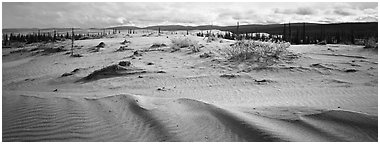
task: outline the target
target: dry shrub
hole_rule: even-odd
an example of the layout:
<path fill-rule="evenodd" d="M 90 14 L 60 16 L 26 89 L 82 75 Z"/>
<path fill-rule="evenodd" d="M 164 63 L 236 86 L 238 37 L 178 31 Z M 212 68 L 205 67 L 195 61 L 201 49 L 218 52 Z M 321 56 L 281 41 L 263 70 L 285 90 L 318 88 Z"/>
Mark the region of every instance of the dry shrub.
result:
<path fill-rule="evenodd" d="M 104 42 L 100 42 L 96 47 L 103 48 L 105 47 L 105 43 Z"/>
<path fill-rule="evenodd" d="M 120 46 L 119 49 L 118 49 L 114 52 L 120 52 L 128 50 L 134 50 L 132 48 L 128 48 L 128 46 L 126 45 L 124 46 Z"/>
<path fill-rule="evenodd" d="M 71 55 L 71 57 L 83 57 L 83 55 L 79 54 L 75 54 Z"/>
<path fill-rule="evenodd" d="M 10 52 L 11 54 L 14 53 L 21 53 L 28 52 L 28 50 L 24 48 L 16 50 Z"/>
<path fill-rule="evenodd" d="M 120 76 L 124 76 L 136 74 L 146 73 L 146 70 L 138 68 L 132 67 L 130 62 L 125 62 L 127 63 L 122 63 L 110 65 L 111 66 L 104 67 L 98 70 L 96 70 L 91 73 L 87 76 L 77 81 L 78 82 L 86 82 L 101 79 L 115 77 Z M 123 66 L 124 65 L 126 66 Z"/>
<path fill-rule="evenodd" d="M 323 40 L 323 41 L 316 43 L 319 45 L 326 45 L 327 44 L 326 40 Z"/>
<path fill-rule="evenodd" d="M 119 44 L 122 44 L 124 45 L 127 44 L 132 42 L 125 39 L 124 41 Z"/>
<path fill-rule="evenodd" d="M 265 42 L 249 40 L 240 40 L 242 41 L 238 41 L 234 44 L 228 49 L 227 50 L 227 56 L 229 60 L 238 61 L 251 61 L 263 63 L 265 65 L 270 65 L 274 64 L 274 62 L 278 61 L 282 56 L 283 55 L 289 51 L 285 50 L 290 46 L 290 43 L 279 43 Z"/>
<path fill-rule="evenodd" d="M 174 51 L 176 51 L 180 49 L 180 48 L 184 48 L 187 47 L 193 52 L 199 52 L 200 50 L 200 48 L 198 44 L 198 41 L 195 41 L 189 38 L 185 37 L 186 38 L 175 38 L 171 39 L 172 44 L 171 47 Z"/>
<path fill-rule="evenodd" d="M 209 43 L 213 41 L 218 41 L 218 38 L 212 35 L 210 35 L 208 36 L 206 41 Z"/>
<path fill-rule="evenodd" d="M 364 43 L 365 47 L 363 48 L 378 48 L 378 45 L 375 38 L 373 37 L 369 38 L 367 41 L 366 39 Z"/>
<path fill-rule="evenodd" d="M 55 53 L 67 51 L 68 50 L 64 49 L 64 46 L 59 46 L 61 47 L 55 48 L 47 47 L 43 48 L 43 52 L 46 54 Z"/>
<path fill-rule="evenodd" d="M 190 50 L 195 53 L 198 52 L 200 52 L 200 47 L 197 45 L 193 45 L 189 47 Z"/>
<path fill-rule="evenodd" d="M 151 47 L 149 48 L 157 48 L 162 47 L 166 47 L 167 45 L 163 43 L 153 43 Z"/>

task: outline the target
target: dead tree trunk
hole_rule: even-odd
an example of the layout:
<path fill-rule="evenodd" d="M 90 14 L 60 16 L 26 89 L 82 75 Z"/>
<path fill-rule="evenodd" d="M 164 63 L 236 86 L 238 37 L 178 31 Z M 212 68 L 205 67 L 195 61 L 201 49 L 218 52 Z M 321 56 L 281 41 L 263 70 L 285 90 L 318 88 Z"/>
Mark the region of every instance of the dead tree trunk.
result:
<path fill-rule="evenodd" d="M 291 27 L 291 23 L 289 21 L 289 42 L 292 43 L 292 36 Z"/>
<path fill-rule="evenodd" d="M 71 52 L 71 56 L 73 56 L 73 51 L 74 47 L 73 49 L 74 45 L 74 28 L 72 28 L 72 39 Z"/>
<path fill-rule="evenodd" d="M 303 41 L 302 39 L 303 44 L 306 44 L 306 27 L 304 22 L 303 25 Z"/>

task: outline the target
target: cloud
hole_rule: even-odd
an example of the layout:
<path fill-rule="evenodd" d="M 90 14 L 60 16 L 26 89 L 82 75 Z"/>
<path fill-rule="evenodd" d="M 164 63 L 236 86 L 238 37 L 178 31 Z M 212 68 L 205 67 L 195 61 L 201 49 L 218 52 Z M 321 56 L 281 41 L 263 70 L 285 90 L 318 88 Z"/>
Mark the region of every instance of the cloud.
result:
<path fill-rule="evenodd" d="M 362 22 L 377 22 L 378 20 L 378 18 L 376 17 L 372 17 L 368 16 L 362 17 L 361 16 L 354 19 L 357 21 Z"/>
<path fill-rule="evenodd" d="M 339 15 L 346 16 L 355 15 L 355 12 L 353 10 L 347 9 L 336 9 L 335 8 L 334 13 Z"/>
<path fill-rule="evenodd" d="M 97 27 L 105 27 L 121 25 L 145 26 L 167 24 L 196 25 L 212 24 L 219 25 L 235 25 L 238 20 L 243 24 L 265 24 L 295 22 L 336 22 L 377 21 L 378 17 L 377 3 L 280 3 L 263 3 L 185 3 L 101 3 L 97 2 L 87 3 L 69 3 L 65 2 L 55 3 L 15 3 L 3 2 L 3 28 L 20 28 L 35 27 L 39 28 L 58 27 L 80 27 L 84 28 Z"/>
<path fill-rule="evenodd" d="M 316 11 L 315 11 L 311 8 L 305 7 L 307 8 L 299 8 L 296 10 L 296 14 L 303 15 L 313 15 L 317 13 Z"/>
<path fill-rule="evenodd" d="M 293 9 L 280 9 L 278 8 L 274 9 L 274 13 L 283 14 L 290 14 L 305 15 L 312 15 L 317 14 L 317 10 L 316 12 L 314 9 L 307 7 L 299 7 L 301 8 Z"/>

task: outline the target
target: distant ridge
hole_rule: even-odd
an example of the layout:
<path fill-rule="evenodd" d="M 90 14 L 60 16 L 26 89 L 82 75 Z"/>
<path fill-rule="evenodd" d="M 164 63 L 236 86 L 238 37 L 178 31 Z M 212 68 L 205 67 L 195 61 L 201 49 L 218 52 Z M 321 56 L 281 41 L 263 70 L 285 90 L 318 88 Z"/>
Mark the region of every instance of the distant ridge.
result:
<path fill-rule="evenodd" d="M 329 24 L 307 23 L 305 25 L 308 33 L 316 33 L 321 31 L 321 29 L 328 32 L 351 32 L 351 31 L 363 33 L 377 33 L 378 29 L 378 22 L 352 22 L 348 23 L 333 23 Z M 143 29 L 158 30 L 160 27 L 160 30 L 165 31 L 190 30 L 206 30 L 215 29 L 223 31 L 229 31 L 235 33 L 236 31 L 236 26 L 226 26 L 206 25 L 194 26 L 172 25 L 159 25 L 155 26 L 142 27 L 130 26 L 123 26 L 109 27 L 105 29 L 129 30 Z M 282 34 L 283 30 L 284 24 L 270 24 L 266 25 L 256 24 L 252 24 L 248 25 L 239 25 L 239 33 L 248 33 L 263 32 L 273 34 Z M 3 29 L 3 33 L 15 32 L 22 31 L 35 31 L 39 28 L 19 28 L 21 29 L 13 28 Z M 291 27 L 293 31 L 302 30 L 303 23 L 290 23 Z M 45 31 L 54 29 L 60 31 L 71 30 L 71 28 L 44 28 L 38 30 L 45 30 Z M 105 28 L 88 28 L 91 29 L 100 30 Z M 286 24 L 286 25 L 288 29 L 288 24 Z M 80 29 L 79 27 L 74 29 Z"/>
<path fill-rule="evenodd" d="M 378 28 L 378 22 L 359 22 L 355 23 L 354 22 L 350 23 L 335 23 L 329 24 L 307 23 L 305 24 L 308 33 L 311 32 L 319 32 L 323 29 L 329 32 L 347 32 L 351 31 L 360 32 L 377 32 Z M 189 30 L 204 30 L 215 29 L 225 31 L 236 32 L 236 26 L 220 26 L 212 25 L 214 26 L 208 25 L 192 26 L 172 25 L 157 25 L 159 26 L 137 27 L 125 26 L 113 27 L 107 28 L 110 29 L 114 28 L 123 30 L 124 29 L 143 29 L 158 30 L 159 27 L 161 30 L 166 31 Z M 245 33 L 264 32 L 274 34 L 282 34 L 283 30 L 284 24 L 270 24 L 266 25 L 254 24 L 248 25 L 239 25 L 239 33 Z M 297 29 L 301 30 L 303 26 L 303 23 L 289 23 L 295 32 Z"/>

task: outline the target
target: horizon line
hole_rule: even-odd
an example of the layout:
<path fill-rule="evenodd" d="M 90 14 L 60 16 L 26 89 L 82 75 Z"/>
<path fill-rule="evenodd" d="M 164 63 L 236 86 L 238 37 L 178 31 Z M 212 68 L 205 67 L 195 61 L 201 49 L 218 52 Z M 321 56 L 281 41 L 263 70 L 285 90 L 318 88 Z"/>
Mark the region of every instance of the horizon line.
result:
<path fill-rule="evenodd" d="M 99 27 L 92 27 L 88 28 L 82 27 L 56 27 L 38 28 L 2 28 L 3 30 L 6 29 L 72 29 L 70 28 L 79 29 L 106 29 L 118 27 L 135 27 L 140 29 L 149 28 L 147 27 L 165 26 L 176 26 L 191 27 L 208 26 L 215 26 L 222 27 L 237 26 L 235 25 L 226 25 L 228 26 L 213 25 L 207 24 L 209 25 L 203 25 L 189 26 L 183 25 L 174 24 L 170 25 L 159 25 L 141 26 L 137 26 L 123 25 L 117 26 Z M 354 23 L 379 23 L 377 22 L 347 22 L 329 23 L 324 23 L 306 22 L 296 22 L 294 23 L 289 23 L 292 24 L 300 24 L 304 23 L 311 24 L 319 24 L 324 25 L 333 24 L 337 24 Z M 272 24 L 248 24 L 240 25 L 238 26 L 255 25 L 267 25 L 290 24 L 288 23 L 276 23 Z"/>

